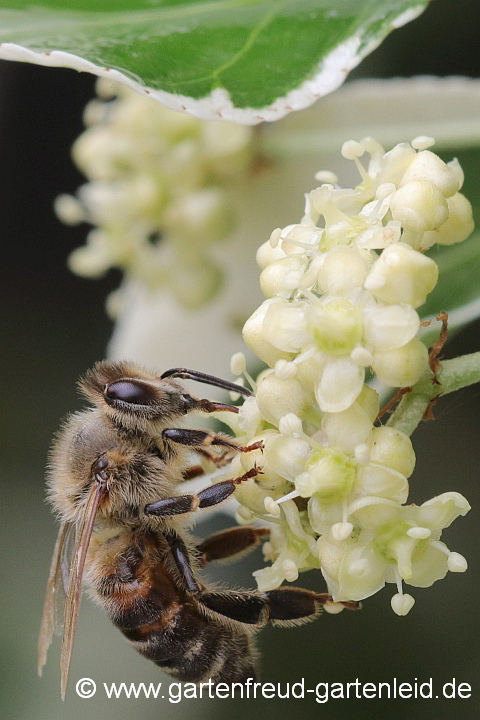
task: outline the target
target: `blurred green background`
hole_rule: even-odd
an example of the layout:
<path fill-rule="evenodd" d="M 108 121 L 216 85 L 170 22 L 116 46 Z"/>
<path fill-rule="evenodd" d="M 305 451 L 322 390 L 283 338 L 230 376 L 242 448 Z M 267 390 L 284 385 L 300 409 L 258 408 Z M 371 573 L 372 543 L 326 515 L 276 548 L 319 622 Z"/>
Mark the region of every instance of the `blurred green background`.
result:
<path fill-rule="evenodd" d="M 259 637 L 262 681 L 287 683 L 305 678 L 307 688 L 319 682 L 393 682 L 434 681 L 434 689 L 453 679 L 473 685 L 471 700 L 334 700 L 319 706 L 311 695 L 303 700 L 192 700 L 173 705 L 166 700 L 106 699 L 101 682 L 169 682 L 158 669 L 135 653 L 97 607 L 85 598 L 81 609 L 67 701 L 62 705 L 59 695 L 59 641 L 54 644 L 42 681 L 35 674 L 35 647 L 49 565 L 56 534 L 55 523 L 44 500 L 44 470 L 49 444 L 62 416 L 81 406 L 75 392 L 76 377 L 103 355 L 112 327 L 102 307 L 107 292 L 119 284 L 115 272 L 95 283 L 72 276 L 64 264 L 69 251 L 84 241 L 84 228 L 64 228 L 53 215 L 52 204 L 56 194 L 75 190 L 82 180 L 69 159 L 70 145 L 82 130 L 81 111 L 93 93 L 94 78 L 72 72 L 4 62 L 0 65 L 0 224 L 2 255 L 0 274 L 2 309 L 0 320 L 1 366 L 1 523 L 0 716 L 17 720 L 56 720 L 62 718 L 169 719 L 256 715 L 266 719 L 300 713 L 304 720 L 322 715 L 325 720 L 376 717 L 402 719 L 406 712 L 422 720 L 457 717 L 469 720 L 480 716 L 479 690 L 478 545 L 480 392 L 478 386 L 438 401 L 435 423 L 424 423 L 413 436 L 418 463 L 411 484 L 411 499 L 419 503 L 443 491 L 456 490 L 466 495 L 474 509 L 445 532 L 445 542 L 470 560 L 467 574 L 451 574 L 432 588 L 414 591 L 417 602 L 409 617 L 397 618 L 390 609 L 391 586 L 366 602 L 361 613 L 341 613 L 297 629 L 264 629 Z M 349 77 L 385 77 L 431 73 L 479 76 L 478 43 L 478 1 L 436 0 L 417 21 L 397 31 Z M 258 555 L 210 574 L 229 585 L 253 586 L 251 573 L 261 562 Z M 479 321 L 448 342 L 446 357 L 479 349 Z M 92 677 L 99 687 L 96 697 L 83 701 L 74 694 L 75 682 L 82 677 Z M 220 515 L 198 530 L 203 535 L 231 524 L 230 518 Z M 319 578 L 311 574 L 301 577 L 302 585 L 315 588 Z M 195 365 L 194 348 L 186 364 Z"/>

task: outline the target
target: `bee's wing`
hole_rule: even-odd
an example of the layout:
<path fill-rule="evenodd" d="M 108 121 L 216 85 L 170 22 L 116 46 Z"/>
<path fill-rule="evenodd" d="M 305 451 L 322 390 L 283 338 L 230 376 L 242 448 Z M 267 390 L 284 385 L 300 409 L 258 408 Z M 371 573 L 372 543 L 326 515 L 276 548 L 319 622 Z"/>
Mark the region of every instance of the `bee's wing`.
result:
<path fill-rule="evenodd" d="M 76 528 L 75 552 L 71 562 L 68 580 L 68 590 L 66 595 L 64 615 L 64 628 L 60 662 L 61 674 L 61 698 L 65 698 L 76 627 L 76 620 L 81 597 L 83 573 L 85 561 L 96 515 L 99 504 L 105 489 L 94 481 L 88 494 L 83 515 L 80 522 Z"/>
<path fill-rule="evenodd" d="M 68 536 L 73 526 L 69 523 L 63 523 L 59 530 L 52 558 L 45 596 L 43 614 L 38 641 L 37 652 L 37 671 L 40 677 L 42 675 L 43 667 L 46 662 L 48 649 L 51 643 L 56 627 L 56 608 L 59 594 L 62 594 L 63 587 L 61 565 L 62 567 L 62 556 L 64 553 Z"/>

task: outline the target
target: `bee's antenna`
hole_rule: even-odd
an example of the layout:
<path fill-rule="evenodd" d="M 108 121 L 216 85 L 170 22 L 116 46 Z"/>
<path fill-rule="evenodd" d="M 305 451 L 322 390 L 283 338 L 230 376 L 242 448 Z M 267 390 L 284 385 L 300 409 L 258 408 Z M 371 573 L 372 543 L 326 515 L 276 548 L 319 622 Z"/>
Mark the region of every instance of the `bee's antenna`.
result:
<path fill-rule="evenodd" d="M 245 396 L 251 396 L 252 392 L 244 387 L 198 371 L 190 370 L 183 368 L 176 368 L 165 371 L 161 376 L 161 380 L 170 377 L 176 377 L 184 379 L 190 379 L 210 385 L 219 387 L 229 391 L 235 392 Z"/>

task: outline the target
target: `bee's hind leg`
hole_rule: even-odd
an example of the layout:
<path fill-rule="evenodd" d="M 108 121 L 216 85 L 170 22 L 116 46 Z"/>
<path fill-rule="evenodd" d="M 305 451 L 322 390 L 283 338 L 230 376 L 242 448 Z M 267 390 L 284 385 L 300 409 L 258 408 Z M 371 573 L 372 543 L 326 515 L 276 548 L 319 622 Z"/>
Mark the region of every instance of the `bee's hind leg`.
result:
<path fill-rule="evenodd" d="M 183 541 L 176 533 L 171 532 L 166 534 L 176 565 L 187 588 L 201 605 L 207 609 L 235 621 L 251 625 L 261 626 L 272 620 L 274 624 L 292 625 L 299 624 L 315 617 L 321 612 L 323 605 L 332 601 L 332 597 L 325 593 L 317 593 L 302 588 L 288 587 L 263 592 L 247 591 L 219 591 L 207 592 L 197 583 L 191 568 L 188 551 Z M 346 602 L 339 603 L 350 609 L 360 609 L 360 602 Z"/>
<path fill-rule="evenodd" d="M 210 610 L 236 621 L 252 625 L 262 626 L 271 620 L 273 624 L 289 626 L 301 624 L 315 618 L 320 614 L 324 605 L 333 601 L 331 595 L 324 593 L 317 593 L 302 588 L 290 587 L 284 587 L 264 592 L 246 591 L 229 591 L 203 592 L 197 595 L 196 599 Z M 348 609 L 357 609 L 361 608 L 361 603 L 348 601 L 339 603 Z"/>
<path fill-rule="evenodd" d="M 202 566 L 210 562 L 217 560 L 223 560 L 235 557 L 240 557 L 251 551 L 263 541 L 268 539 L 270 535 L 270 529 L 265 527 L 241 526 L 243 527 L 235 527 L 215 534 L 207 538 L 202 542 L 196 548 L 200 555 Z"/>

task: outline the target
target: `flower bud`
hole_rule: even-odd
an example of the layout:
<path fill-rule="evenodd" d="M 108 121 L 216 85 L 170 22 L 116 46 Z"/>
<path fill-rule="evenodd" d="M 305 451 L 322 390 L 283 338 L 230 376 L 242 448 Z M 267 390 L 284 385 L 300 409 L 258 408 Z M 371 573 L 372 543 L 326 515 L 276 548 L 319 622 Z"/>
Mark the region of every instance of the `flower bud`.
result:
<path fill-rule="evenodd" d="M 354 287 L 362 287 L 368 272 L 370 264 L 362 253 L 354 247 L 337 246 L 330 249 L 326 254 L 318 276 L 319 285 L 323 292 L 333 295 L 340 295 Z"/>
<path fill-rule="evenodd" d="M 399 143 L 383 155 L 382 170 L 377 180 L 380 182 L 390 182 L 397 185 L 401 179 L 409 165 L 416 158 L 416 153 L 409 143 Z"/>
<path fill-rule="evenodd" d="M 325 367 L 328 362 L 327 356 L 322 353 L 316 352 L 310 355 L 300 362 L 295 362 L 297 369 L 297 374 L 296 376 L 304 386 L 305 388 L 309 389 L 316 386 L 320 380 Z"/>
<path fill-rule="evenodd" d="M 434 183 L 446 198 L 450 197 L 456 193 L 459 189 L 459 181 L 456 173 L 434 153 L 428 150 L 423 150 L 417 154 L 408 167 L 400 183 L 400 188 L 411 182 L 417 180 L 426 180 Z"/>
<path fill-rule="evenodd" d="M 280 243 L 276 247 L 272 247 L 269 239 L 258 248 L 256 255 L 256 261 L 261 270 L 265 269 L 269 265 L 279 259 L 286 257 Z"/>
<path fill-rule="evenodd" d="M 292 412 L 300 417 L 304 416 L 308 409 L 312 406 L 313 398 L 310 392 L 295 378 L 285 380 L 279 379 L 275 373 L 270 373 L 259 383 L 256 395 L 257 405 L 265 419 L 272 424 L 277 425 L 281 417 L 290 412 Z"/>
<path fill-rule="evenodd" d="M 253 437 L 257 433 L 259 426 L 263 419 L 257 404 L 255 397 L 247 397 L 242 405 L 239 409 L 238 418 L 238 425 L 241 430 L 250 437 Z"/>
<path fill-rule="evenodd" d="M 422 233 L 426 231 L 435 229 L 446 221 L 448 217 L 448 206 L 445 198 L 437 186 L 427 180 L 417 179 L 406 184 L 394 193 L 390 201 L 390 207 L 393 220 L 399 220 L 403 227 L 418 233 Z"/>
<path fill-rule="evenodd" d="M 111 267 L 112 261 L 111 255 L 109 252 L 109 239 L 107 234 L 100 230 L 92 230 L 88 235 L 86 246 L 76 248 L 70 255 L 68 259 L 68 266 L 74 273 L 85 277 L 96 278 L 100 277 Z"/>
<path fill-rule="evenodd" d="M 378 300 L 388 304 L 401 303 L 411 305 L 416 308 L 424 303 L 428 294 L 435 287 L 438 277 L 438 267 L 432 259 L 418 252 L 404 243 L 398 243 L 386 248 L 378 260 L 376 260 L 364 284 L 365 289 L 369 290 Z"/>
<path fill-rule="evenodd" d="M 265 445 L 266 465 L 274 472 L 280 476 L 292 482 L 304 469 L 306 460 L 311 452 L 311 447 L 306 441 L 299 438 L 278 434 L 270 436 Z"/>
<path fill-rule="evenodd" d="M 420 326 L 420 319 L 417 312 L 409 305 L 403 304 L 394 304 L 382 307 L 378 307 L 364 314 L 364 327 L 363 336 L 365 344 L 373 350 L 391 350 L 406 344 L 416 335 Z"/>
<path fill-rule="evenodd" d="M 406 434 L 399 430 L 386 426 L 373 428 L 371 439 L 369 443 L 371 460 L 376 463 L 384 465 L 394 469 L 408 478 L 413 472 L 415 465 L 415 453 L 410 439 Z"/>
<path fill-rule="evenodd" d="M 368 416 L 372 424 L 376 419 L 380 409 L 380 397 L 376 390 L 366 385 L 364 385 L 361 392 L 356 399 L 356 403 L 361 406 Z"/>
<path fill-rule="evenodd" d="M 335 413 L 326 413 L 322 419 L 321 426 L 328 438 L 330 445 L 352 455 L 355 455 L 355 447 L 360 444 L 365 443 L 370 437 L 372 430 L 372 422 L 363 408 L 356 401 L 352 406 L 343 411 Z"/>
<path fill-rule="evenodd" d="M 447 200 L 449 215 L 448 220 L 435 230 L 426 232 L 423 237 L 421 247 L 428 248 L 437 243 L 441 245 L 452 245 L 463 241 L 474 231 L 474 223 L 472 213 L 472 206 L 466 197 L 462 193 L 457 193 Z"/>
<path fill-rule="evenodd" d="M 386 466 L 371 462 L 365 466 L 357 466 L 356 478 L 353 490 L 355 494 L 363 496 L 376 496 L 402 503 L 406 502 L 408 495 L 409 488 L 407 480 L 405 476 L 393 469 Z"/>
<path fill-rule="evenodd" d="M 360 308 L 343 299 L 335 299 L 326 303 L 310 305 L 308 312 L 308 322 L 318 349 L 328 354 L 338 356 L 349 354 L 356 344 L 360 342 L 362 337 L 362 313 Z"/>
<path fill-rule="evenodd" d="M 325 412 L 335 413 L 345 410 L 351 406 L 361 392 L 363 387 L 365 372 L 364 368 L 354 363 L 348 358 L 342 358 L 334 362 L 327 364 L 325 368 L 320 381 L 316 387 L 316 398 L 321 410 Z"/>
<path fill-rule="evenodd" d="M 393 350 L 382 352 L 375 352 L 373 356 L 372 369 L 380 380 L 391 387 L 409 387 L 414 385 L 419 379 L 428 366 L 428 351 L 425 345 L 417 338 L 413 338 L 410 342 L 400 348 Z"/>
<path fill-rule="evenodd" d="M 456 175 L 459 185 L 458 191 L 462 188 L 464 181 L 464 173 L 462 168 L 457 158 L 455 156 L 451 161 L 447 163 L 448 168 Z"/>
<path fill-rule="evenodd" d="M 257 356 L 271 367 L 273 367 L 278 359 L 292 360 L 294 356 L 293 353 L 284 352 L 273 345 L 264 338 L 263 333 L 263 326 L 265 316 L 269 307 L 276 300 L 265 300 L 250 317 L 246 322 L 243 328 L 242 334 L 245 342 Z"/>
<path fill-rule="evenodd" d="M 270 298 L 277 295 L 285 297 L 289 297 L 294 289 L 297 287 L 303 275 L 306 266 L 306 262 L 303 256 L 289 256 L 275 261 L 267 266 L 260 275 L 260 286 L 266 298 Z"/>
<path fill-rule="evenodd" d="M 287 353 L 294 353 L 299 351 L 303 347 L 311 342 L 311 335 L 307 327 L 306 314 L 307 303 L 299 301 L 294 303 L 276 297 L 267 308 L 264 318 L 262 332 L 264 339 L 269 343 L 280 350 Z"/>

